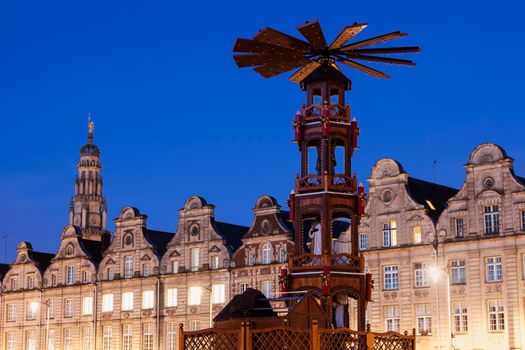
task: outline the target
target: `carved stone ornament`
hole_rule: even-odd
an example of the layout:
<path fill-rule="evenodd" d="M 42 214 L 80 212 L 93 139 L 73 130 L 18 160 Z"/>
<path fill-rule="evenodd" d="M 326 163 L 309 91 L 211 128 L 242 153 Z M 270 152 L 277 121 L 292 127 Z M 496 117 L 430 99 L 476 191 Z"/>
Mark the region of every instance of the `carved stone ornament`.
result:
<path fill-rule="evenodd" d="M 143 316 L 146 317 L 151 317 L 152 313 L 152 311 L 150 310 L 147 310 L 143 311 Z"/>
<path fill-rule="evenodd" d="M 397 299 L 397 295 L 398 296 L 396 291 L 391 291 L 393 292 L 384 292 L 384 294 L 383 294 L 385 299 Z"/>
<path fill-rule="evenodd" d="M 427 289 L 417 289 L 419 290 L 415 290 L 415 296 L 418 297 L 428 297 L 429 295 L 429 290 Z"/>
<path fill-rule="evenodd" d="M 190 312 L 191 313 L 193 314 L 197 313 L 197 307 L 193 306 L 189 308 Z"/>
<path fill-rule="evenodd" d="M 502 292 L 502 285 L 500 284 L 490 284 L 486 286 L 486 293 L 489 294 L 498 294 Z"/>
<path fill-rule="evenodd" d="M 452 287 L 450 291 L 451 293 L 451 295 L 462 296 L 466 295 L 465 294 L 465 286 L 454 286 L 456 287 Z"/>
<path fill-rule="evenodd" d="M 493 178 L 492 177 L 488 177 L 483 180 L 483 184 L 484 188 L 489 189 L 493 188 L 495 183 Z"/>

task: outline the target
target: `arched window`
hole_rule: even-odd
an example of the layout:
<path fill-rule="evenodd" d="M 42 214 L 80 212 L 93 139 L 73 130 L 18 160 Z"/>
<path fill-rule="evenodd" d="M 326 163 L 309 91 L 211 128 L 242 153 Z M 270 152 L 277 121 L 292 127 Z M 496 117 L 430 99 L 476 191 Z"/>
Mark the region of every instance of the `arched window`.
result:
<path fill-rule="evenodd" d="M 263 245 L 262 254 L 262 264 L 270 264 L 271 260 L 271 247 L 269 243 L 267 243 Z"/>

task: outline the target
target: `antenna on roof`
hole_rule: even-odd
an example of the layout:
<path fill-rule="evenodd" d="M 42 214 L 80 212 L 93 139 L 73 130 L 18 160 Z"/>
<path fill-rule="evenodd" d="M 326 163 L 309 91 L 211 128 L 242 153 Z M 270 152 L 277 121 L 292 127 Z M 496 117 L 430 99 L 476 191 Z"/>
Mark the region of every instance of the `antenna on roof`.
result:
<path fill-rule="evenodd" d="M 434 159 L 432 163 L 433 180 L 433 183 L 437 183 L 436 182 L 437 165 L 438 159 Z"/>

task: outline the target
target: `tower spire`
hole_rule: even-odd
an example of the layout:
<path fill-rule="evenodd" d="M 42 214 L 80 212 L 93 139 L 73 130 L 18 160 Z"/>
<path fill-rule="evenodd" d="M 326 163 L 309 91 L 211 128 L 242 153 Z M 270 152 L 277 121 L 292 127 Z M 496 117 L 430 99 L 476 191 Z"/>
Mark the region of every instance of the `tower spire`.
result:
<path fill-rule="evenodd" d="M 104 240 L 109 234 L 106 230 L 107 211 L 106 200 L 102 194 L 103 186 L 102 178 L 100 174 L 102 166 L 100 162 L 100 151 L 97 145 L 93 144 L 94 128 L 94 123 L 91 118 L 92 114 L 88 112 L 88 128 L 87 143 L 80 148 L 80 159 L 77 165 L 77 174 L 75 180 L 75 191 L 70 206 L 69 223 L 80 228 L 84 239 L 97 240 Z"/>

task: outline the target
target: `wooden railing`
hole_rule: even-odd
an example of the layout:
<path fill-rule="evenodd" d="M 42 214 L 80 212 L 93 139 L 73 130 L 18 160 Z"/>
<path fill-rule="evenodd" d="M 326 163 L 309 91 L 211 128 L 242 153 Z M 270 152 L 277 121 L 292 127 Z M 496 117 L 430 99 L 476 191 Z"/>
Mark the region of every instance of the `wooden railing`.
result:
<path fill-rule="evenodd" d="M 350 192 L 355 192 L 357 182 L 356 178 L 344 174 L 326 175 L 319 175 L 309 174 L 307 175 L 296 179 L 296 187 L 299 193 L 304 192 L 327 191 Z"/>
<path fill-rule="evenodd" d="M 341 122 L 350 122 L 350 105 L 330 104 L 326 105 L 322 104 L 314 104 L 307 107 L 303 105 L 302 112 L 305 122 L 311 122 L 318 121 L 324 116 L 323 111 L 324 107 L 328 109 L 328 113 L 326 113 L 330 121 Z"/>
<path fill-rule="evenodd" d="M 324 266 L 328 266 L 331 271 L 346 271 L 359 272 L 363 271 L 363 259 L 361 256 L 357 256 L 346 253 L 341 253 L 326 257 L 323 262 L 323 256 L 310 253 L 306 253 L 296 256 L 290 256 L 289 260 L 288 269 L 290 273 L 299 272 L 322 270 Z"/>
<path fill-rule="evenodd" d="M 371 332 L 369 328 L 365 331 L 355 331 L 347 328 L 339 329 L 319 329 L 317 321 L 314 320 L 310 329 L 300 329 L 282 326 L 259 329 L 252 329 L 250 322 L 242 322 L 239 329 L 231 330 L 212 328 L 199 331 L 185 332 L 181 323 L 179 327 L 179 350 L 283 350 L 340 350 L 415 350 L 415 330 L 412 331 L 412 335 L 391 332 L 385 333 L 379 333 Z"/>

